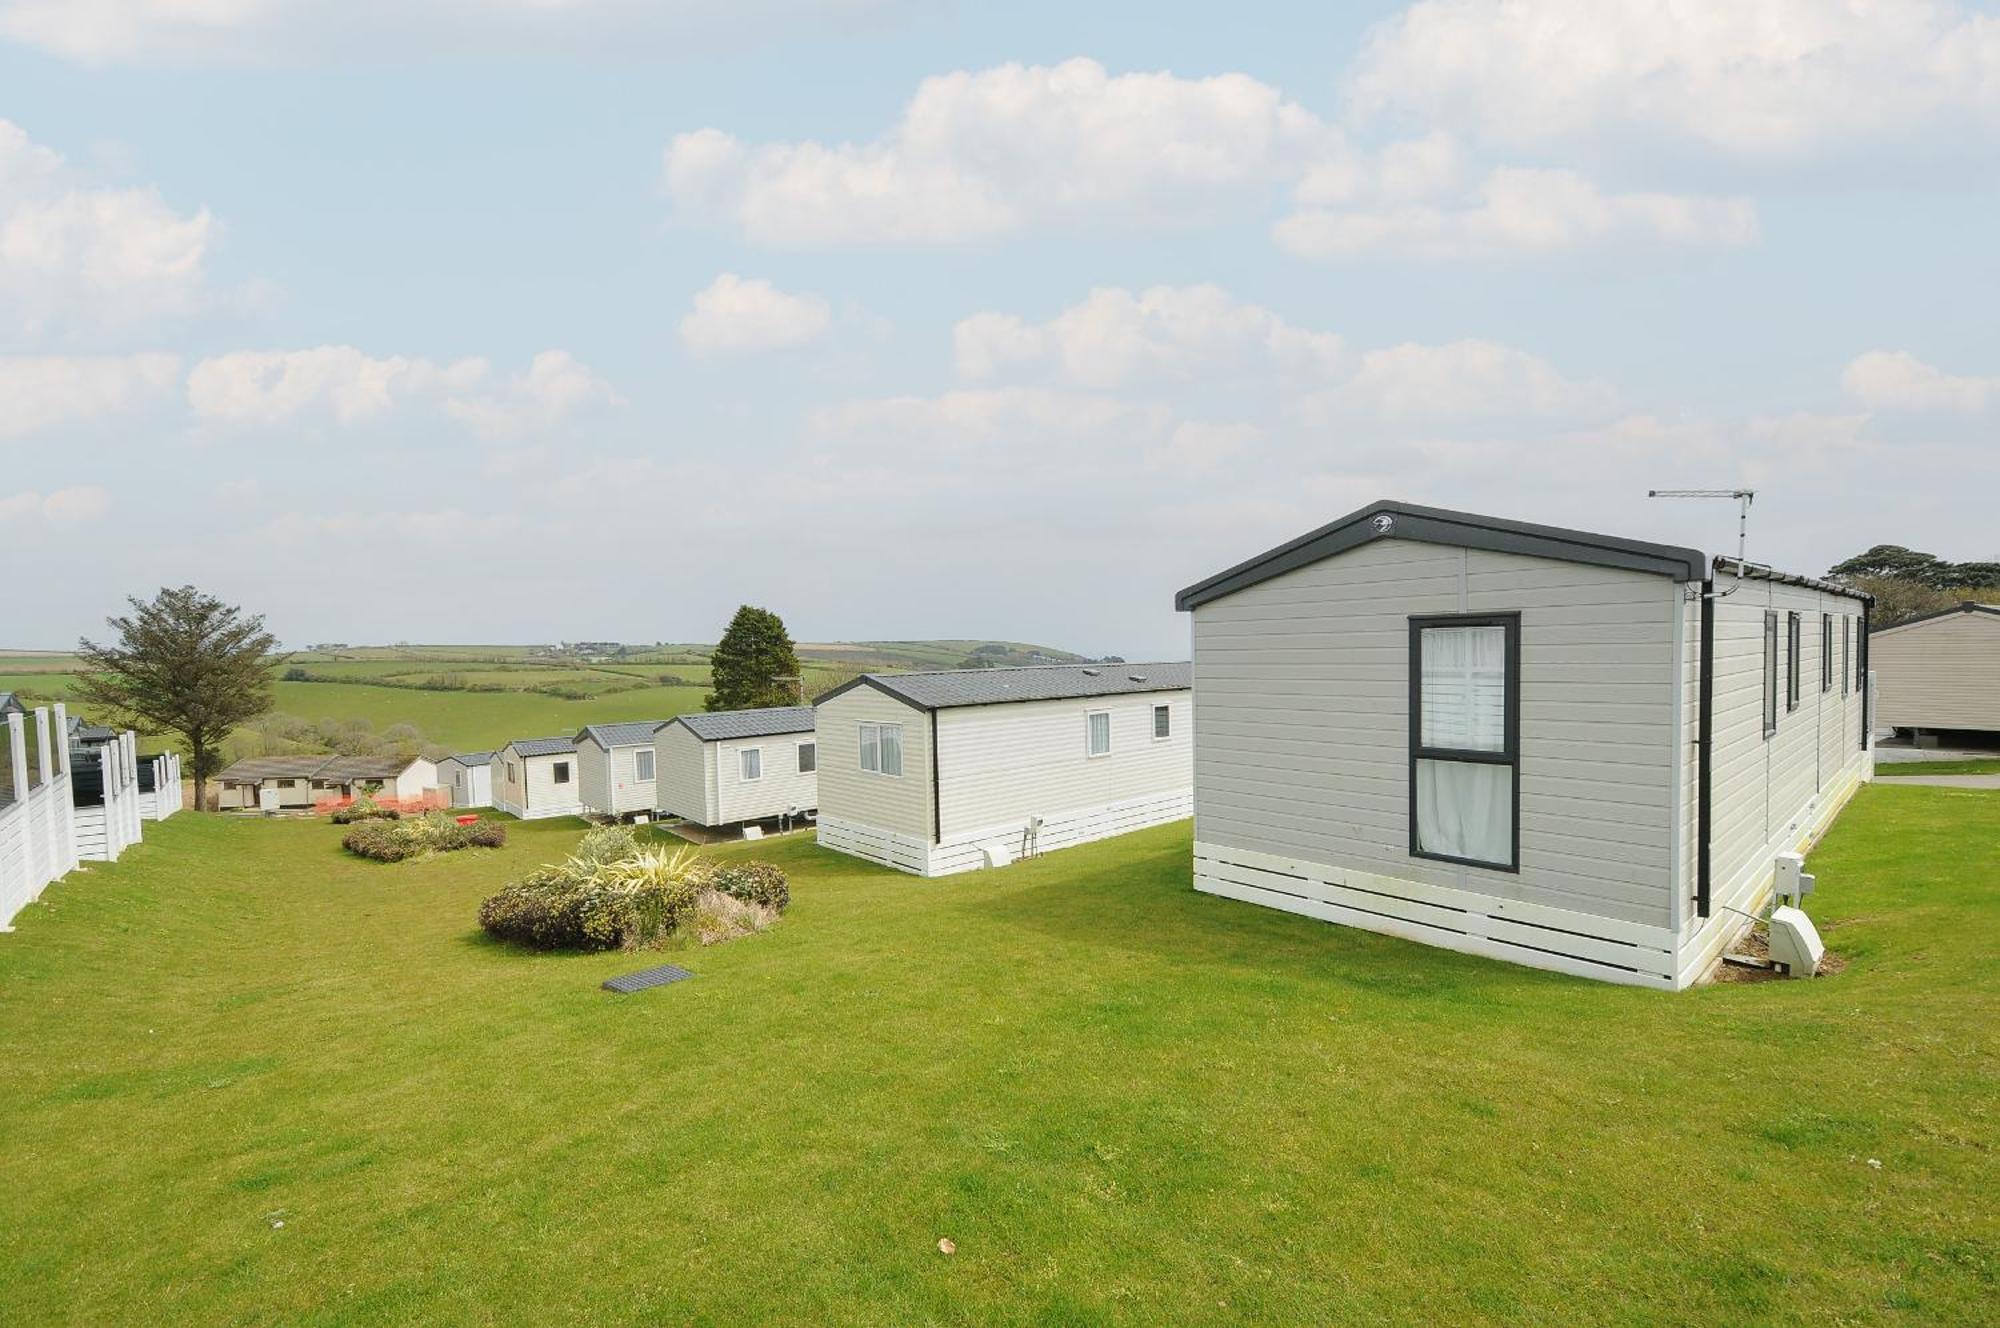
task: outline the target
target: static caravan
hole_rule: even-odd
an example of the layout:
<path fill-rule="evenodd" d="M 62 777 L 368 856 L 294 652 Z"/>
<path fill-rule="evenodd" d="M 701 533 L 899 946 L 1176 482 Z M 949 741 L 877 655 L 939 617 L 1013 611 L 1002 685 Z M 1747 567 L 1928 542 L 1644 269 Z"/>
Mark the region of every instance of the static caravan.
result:
<path fill-rule="evenodd" d="M 484 751 L 454 754 L 438 761 L 439 787 L 447 793 L 451 806 L 470 808 L 491 807 L 493 803 L 491 768 L 495 753 Z"/>
<path fill-rule="evenodd" d="M 1876 679 L 1879 725 L 1915 732 L 1954 731 L 2000 733 L 2000 605 L 1966 601 L 1957 607 L 1872 633 L 1869 645 L 1871 667 Z"/>
<path fill-rule="evenodd" d="M 704 826 L 731 825 L 806 813 L 818 806 L 818 753 L 813 706 L 800 706 L 685 714 L 661 727 L 655 737 L 658 810 Z"/>
<path fill-rule="evenodd" d="M 865 676 L 824 695 L 816 704 L 822 759 L 819 844 L 927 877 L 960 872 L 1184 818 L 1191 808 L 1191 673 L 1187 662 L 1021 667 Z"/>
<path fill-rule="evenodd" d="M 1604 979 L 1677 989 L 1700 980 L 1771 892 L 1778 854 L 1807 849 L 1872 769 L 1866 679 L 1867 597 L 1846 588 L 1671 546 L 1383 501 L 1186 588 L 1175 603 L 1192 614 L 1195 681 L 1195 885 L 1200 890 L 1442 946 Z"/>
<path fill-rule="evenodd" d="M 512 741 L 494 754 L 491 771 L 492 807 L 525 819 L 583 815 L 584 808 L 581 801 L 576 744 L 569 737 L 548 737 Z"/>
<path fill-rule="evenodd" d="M 661 726 L 660 720 L 588 725 L 575 736 L 582 803 L 586 812 L 616 818 L 655 811 L 657 806 L 654 736 Z"/>

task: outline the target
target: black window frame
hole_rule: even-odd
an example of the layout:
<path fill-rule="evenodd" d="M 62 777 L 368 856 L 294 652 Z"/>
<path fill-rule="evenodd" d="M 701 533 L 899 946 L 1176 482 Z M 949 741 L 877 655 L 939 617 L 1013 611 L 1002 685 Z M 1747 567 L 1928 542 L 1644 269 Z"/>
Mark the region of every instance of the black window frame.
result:
<path fill-rule="evenodd" d="M 1821 643 L 1822 659 L 1822 693 L 1828 693 L 1832 690 L 1834 670 L 1833 657 L 1833 614 L 1824 611 L 1820 614 L 1822 621 Z"/>
<path fill-rule="evenodd" d="M 1853 615 L 1844 613 L 1841 617 L 1841 693 L 1843 697 L 1851 694 L 1851 675 Z"/>
<path fill-rule="evenodd" d="M 1801 699 L 1802 683 L 1802 616 L 1798 611 L 1787 611 L 1786 640 L 1787 656 L 1785 673 L 1786 685 L 1786 713 L 1792 713 L 1797 710 Z"/>
<path fill-rule="evenodd" d="M 1408 657 L 1408 732 L 1407 799 L 1408 849 L 1411 857 L 1518 875 L 1521 856 L 1521 774 L 1519 725 L 1521 616 L 1520 612 L 1412 615 L 1409 620 Z M 1503 747 L 1499 752 L 1423 747 L 1422 742 L 1422 633 L 1426 628 L 1498 626 L 1505 628 L 1505 677 L 1503 707 Z M 1418 837 L 1418 763 L 1424 760 L 1503 765 L 1510 768 L 1510 854 L 1508 862 L 1501 863 L 1421 850 Z"/>
<path fill-rule="evenodd" d="M 1762 678 L 1763 698 L 1762 735 L 1767 741 L 1776 733 L 1778 724 L 1779 652 L 1778 616 L 1776 610 L 1764 611 L 1764 628 Z"/>

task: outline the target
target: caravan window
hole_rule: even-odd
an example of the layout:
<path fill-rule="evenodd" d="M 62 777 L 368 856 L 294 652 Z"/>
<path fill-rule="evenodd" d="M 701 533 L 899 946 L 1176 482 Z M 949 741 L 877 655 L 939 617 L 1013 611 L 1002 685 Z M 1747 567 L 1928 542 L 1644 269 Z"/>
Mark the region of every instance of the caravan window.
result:
<path fill-rule="evenodd" d="M 635 753 L 635 780 L 646 781 L 655 779 L 655 751 L 643 748 Z"/>
<path fill-rule="evenodd" d="M 1086 713 L 1087 729 L 1087 756 L 1096 757 L 1108 755 L 1111 749 L 1111 714 L 1107 711 L 1094 711 Z"/>
<path fill-rule="evenodd" d="M 1841 621 L 1841 687 L 1843 696 L 1850 692 L 1850 677 L 1851 643 L 1853 619 L 1851 615 L 1843 615 Z"/>
<path fill-rule="evenodd" d="M 1519 614 L 1411 618 L 1410 622 L 1410 852 L 1415 856 L 1511 870 L 1518 870 L 1519 678 Z"/>
<path fill-rule="evenodd" d="M 797 748 L 797 773 L 816 773 L 816 742 L 805 742 L 799 744 Z"/>
<path fill-rule="evenodd" d="M 902 774 L 902 726 L 898 724 L 860 724 L 859 729 L 860 767 L 863 771 L 893 776 Z"/>
<path fill-rule="evenodd" d="M 1801 614 L 1790 611 L 1787 615 L 1787 633 L 1786 712 L 1796 711 L 1800 701 L 1802 669 L 1802 631 Z"/>
<path fill-rule="evenodd" d="M 1171 735 L 1171 706 L 1162 704 L 1153 707 L 1153 735 L 1156 740 L 1168 739 Z"/>
<path fill-rule="evenodd" d="M 553 764 L 553 782 L 558 785 L 570 783 L 571 770 L 570 763 L 566 761 L 560 761 Z"/>
<path fill-rule="evenodd" d="M 741 779 L 745 782 L 753 782 L 761 779 L 761 748 L 745 748 L 739 752 Z"/>
<path fill-rule="evenodd" d="M 1777 612 L 1768 610 L 1764 614 L 1763 681 L 1763 736 L 1767 739 L 1775 733 L 1777 726 L 1778 651 Z"/>
<path fill-rule="evenodd" d="M 1822 692 L 1828 692 L 1832 690 L 1834 675 L 1833 625 L 1832 614 L 1823 612 L 1821 616 L 1822 620 L 1821 662 Z"/>

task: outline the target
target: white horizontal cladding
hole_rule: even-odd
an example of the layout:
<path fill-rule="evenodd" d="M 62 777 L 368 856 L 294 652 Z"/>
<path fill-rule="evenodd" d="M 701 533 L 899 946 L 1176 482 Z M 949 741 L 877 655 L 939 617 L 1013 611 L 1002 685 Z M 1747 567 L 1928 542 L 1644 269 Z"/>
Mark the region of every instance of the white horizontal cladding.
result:
<path fill-rule="evenodd" d="M 929 846 L 923 839 L 894 831 L 821 815 L 817 823 L 817 842 L 821 847 L 885 865 L 916 875 L 929 875 Z"/>
<path fill-rule="evenodd" d="M 1197 841 L 1195 848 L 1195 885 L 1198 890 L 1454 950 L 1590 978 L 1669 990 L 1677 985 L 1675 936 L 1670 929 L 1453 888 Z"/>
<path fill-rule="evenodd" d="M 73 816 L 74 833 L 77 856 L 85 860 L 105 861 L 112 858 L 105 806 L 100 805 L 75 809 Z"/>
<path fill-rule="evenodd" d="M 1685 987 L 1701 981 L 1730 944 L 1750 925 L 1750 914 L 1760 914 L 1772 891 L 1777 854 L 1787 852 L 1806 853 L 1818 842 L 1856 791 L 1873 775 L 1872 752 L 1858 752 L 1836 782 L 1817 795 L 1730 879 L 1713 883 L 1710 917 L 1703 919 L 1690 918 L 1690 932 L 1678 951 L 1677 985 Z"/>
<path fill-rule="evenodd" d="M 1053 851 L 1184 819 L 1193 815 L 1192 787 L 1116 801 L 1092 808 L 1067 811 L 1044 818 L 1031 847 L 1042 852 Z M 1019 858 L 1030 846 L 1026 840 L 1027 822 L 1018 821 L 990 826 L 974 832 L 953 835 L 951 842 L 930 848 L 928 875 L 939 876 L 983 868 L 986 864 L 985 849 L 990 846 L 1004 847 L 1009 858 Z"/>

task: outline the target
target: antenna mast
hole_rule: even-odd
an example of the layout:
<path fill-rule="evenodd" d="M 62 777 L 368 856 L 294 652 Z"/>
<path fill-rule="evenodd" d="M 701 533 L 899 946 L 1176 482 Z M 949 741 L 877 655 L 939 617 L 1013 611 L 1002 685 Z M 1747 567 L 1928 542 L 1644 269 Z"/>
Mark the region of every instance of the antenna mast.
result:
<path fill-rule="evenodd" d="M 1739 570 L 1746 566 L 1747 528 L 1747 517 L 1755 496 L 1755 490 L 1747 489 L 1653 489 L 1648 491 L 1648 498 L 1726 498 L 1736 500 L 1739 505 L 1739 543 L 1737 559 Z"/>

